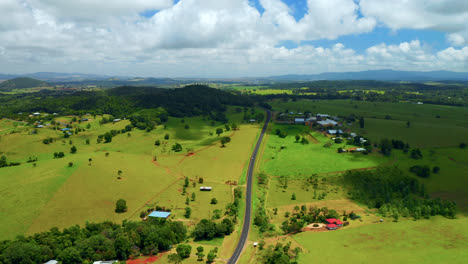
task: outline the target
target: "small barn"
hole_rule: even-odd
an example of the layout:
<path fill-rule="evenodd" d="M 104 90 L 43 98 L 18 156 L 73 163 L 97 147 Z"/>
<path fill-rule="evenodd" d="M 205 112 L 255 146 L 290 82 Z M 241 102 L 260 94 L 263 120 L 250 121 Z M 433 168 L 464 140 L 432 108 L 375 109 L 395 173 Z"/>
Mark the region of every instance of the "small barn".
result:
<path fill-rule="evenodd" d="M 205 186 L 201 186 L 203 187 L 200 187 L 200 191 L 211 191 L 212 189 L 212 187 Z"/>
<path fill-rule="evenodd" d="M 70 128 L 64 128 L 60 130 L 63 131 L 63 132 L 71 130 Z"/>
<path fill-rule="evenodd" d="M 58 261 L 56 260 L 50 260 L 44 263 L 45 264 L 58 264 Z"/>
<path fill-rule="evenodd" d="M 305 119 L 303 118 L 295 118 L 294 121 L 295 124 L 304 124 L 305 123 Z"/>
<path fill-rule="evenodd" d="M 150 217 L 158 218 L 162 218 L 167 219 L 171 214 L 170 212 L 158 211 L 154 211 L 150 213 L 149 216 Z"/>

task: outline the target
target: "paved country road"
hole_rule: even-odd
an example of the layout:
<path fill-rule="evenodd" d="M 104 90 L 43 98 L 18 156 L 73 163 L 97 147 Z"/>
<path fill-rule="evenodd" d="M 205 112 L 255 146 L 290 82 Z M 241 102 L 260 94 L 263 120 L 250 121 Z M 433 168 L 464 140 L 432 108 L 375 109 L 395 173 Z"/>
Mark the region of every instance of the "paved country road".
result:
<path fill-rule="evenodd" d="M 271 117 L 271 112 L 267 110 L 267 116 L 260 135 L 256 144 L 249 163 L 247 174 L 246 202 L 246 206 L 244 219 L 241 236 L 239 240 L 235 250 L 228 262 L 228 264 L 235 264 L 239 259 L 247 240 L 251 223 L 252 199 L 252 187 L 253 175 L 257 154 L 259 149 Z"/>

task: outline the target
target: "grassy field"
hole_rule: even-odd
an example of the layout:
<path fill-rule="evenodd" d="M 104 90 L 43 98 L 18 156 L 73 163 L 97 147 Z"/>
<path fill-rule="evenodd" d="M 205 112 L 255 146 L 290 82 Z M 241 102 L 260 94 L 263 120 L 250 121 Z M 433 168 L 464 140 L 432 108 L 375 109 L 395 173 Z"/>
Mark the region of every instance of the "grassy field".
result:
<path fill-rule="evenodd" d="M 275 101 L 271 103 L 275 111 L 290 111 L 320 113 L 345 116 L 352 114 L 365 117 L 365 125 L 364 129 L 360 129 L 357 121 L 350 128 L 354 131 L 366 135 L 375 141 L 384 138 L 388 138 L 404 140 L 413 146 L 428 147 L 446 147 L 455 146 L 462 142 L 467 140 L 468 130 L 468 108 L 460 107 L 433 105 L 425 104 L 421 105 L 406 103 L 370 102 L 362 102 L 346 100 L 301 100 L 294 102 Z M 405 127 L 408 120 L 410 123 L 410 128 Z"/>
<path fill-rule="evenodd" d="M 269 181 L 265 195 L 267 214 L 271 223 L 276 226 L 276 231 L 264 235 L 253 229 L 256 234 L 250 236 L 250 243 L 263 240 L 269 245 L 292 242 L 292 248 L 299 247 L 303 250 L 298 263 L 326 262 L 375 263 L 401 262 L 406 263 L 464 263 L 468 255 L 468 230 L 465 226 L 468 222 L 466 215 L 468 208 L 467 178 L 465 173 L 468 165 L 468 149 L 461 149 L 457 147 L 460 142 L 466 141 L 468 133 L 468 111 L 464 108 L 429 105 L 419 105 L 404 103 L 380 103 L 341 101 L 307 101 L 303 100 L 295 102 L 272 102 L 275 111 L 286 111 L 324 113 L 334 115 L 347 115 L 352 114 L 365 116 L 365 128 L 360 130 L 358 122 L 344 128 L 364 135 L 375 141 L 385 138 L 400 139 L 410 143 L 411 147 L 422 147 L 423 159 L 414 160 L 400 150 L 393 150 L 391 157 L 384 157 L 377 153 L 369 155 L 355 154 L 337 154 L 336 149 L 346 144 L 334 144 L 327 149 L 324 144 L 332 141 L 327 137 L 302 125 L 276 124 L 272 125 L 258 172 L 267 174 Z M 340 183 L 339 172 L 351 169 L 368 168 L 387 165 L 396 166 L 409 173 L 409 166 L 418 165 L 440 166 L 440 172 L 424 179 L 414 176 L 423 183 L 431 197 L 439 197 L 455 201 L 461 210 L 457 219 L 453 220 L 438 216 L 427 220 L 413 221 L 407 218 L 402 218 L 396 223 L 390 218 L 383 217 L 375 210 L 349 199 L 348 192 Z M 294 207 L 300 205 L 323 207 L 335 210 L 339 213 L 353 211 L 362 217 L 362 221 L 351 221 L 350 225 L 337 231 L 309 232 L 283 236 L 279 227 L 285 219 L 285 212 L 294 213 Z M 251 247 L 247 247 L 241 263 L 259 263 L 262 252 Z M 306 145 L 294 142 L 296 134 L 307 137 L 310 143 Z M 306 179 L 313 175 L 319 180 L 316 191 Z M 289 134 L 286 138 L 281 138 L 275 134 L 276 128 Z M 322 193 L 328 193 L 322 200 L 317 197 Z M 410 128 L 406 127 L 406 121 L 410 121 Z M 294 192 L 296 199 L 291 199 Z M 279 210 L 274 215 L 274 209 Z M 382 217 L 384 222 L 378 222 Z"/>
<path fill-rule="evenodd" d="M 300 259 L 300 263 L 324 262 L 371 263 L 465 263 L 468 258 L 468 229 L 464 226 L 468 225 L 468 218 L 463 218 L 452 220 L 448 220 L 442 217 L 435 217 L 428 220 L 415 221 L 407 220 L 396 223 L 388 221 L 383 223 L 372 224 L 356 228 L 352 228 L 329 232 L 305 232 L 293 237 L 305 250 Z"/>
<path fill-rule="evenodd" d="M 232 202 L 232 186 L 229 182 L 239 181 L 253 144 L 259 130 L 259 125 L 242 124 L 240 130 L 224 132 L 221 136 L 231 136 L 232 140 L 225 148 L 220 148 L 219 137 L 214 133 L 216 128 L 224 125 L 218 123 L 212 126 L 211 121 L 200 118 L 186 118 L 183 123 L 181 119 L 171 118 L 166 127 L 161 125 L 151 132 L 136 130 L 131 131 L 130 135 L 120 134 L 114 137 L 111 143 L 96 143 L 97 136 L 113 129 L 122 129 L 130 122 L 125 120 L 114 124 L 99 125 L 100 116 L 95 120 L 72 124 L 84 128 L 91 123 L 91 128 L 63 140 L 62 132 L 46 128 L 38 129 L 38 134 L 30 134 L 26 131 L 0 135 L 0 152 L 11 161 L 22 161 L 22 165 L 0 169 L 0 192 L 2 196 L 2 203 L 0 207 L 0 237 L 4 239 L 12 238 L 16 235 L 44 231 L 54 226 L 62 228 L 75 224 L 84 224 L 87 220 L 92 222 L 110 220 L 117 222 L 127 219 L 138 220 L 140 212 L 150 206 L 165 206 L 173 210 L 173 218 L 194 221 L 211 216 L 215 209 L 223 210 L 228 202 Z M 114 212 L 116 199 L 125 198 L 129 209 L 127 213 L 118 214 Z M 198 177 L 205 179 L 203 185 L 214 187 L 212 192 L 199 192 Z M 242 115 L 230 109 L 228 115 L 231 121 L 241 123 Z M 187 206 L 192 207 L 192 215 L 190 219 L 183 218 L 183 209 Z M 184 176 L 189 177 L 190 183 L 186 194 L 182 195 Z M 182 145 L 184 151 L 177 153 L 171 150 L 171 146 L 177 142 Z M 39 158 L 35 167 L 30 163 L 24 163 L 30 156 Z M 52 153 L 62 151 L 66 154 L 63 159 L 54 159 Z M 53 144 L 43 145 L 42 140 L 50 137 L 57 139 Z M 193 191 L 196 195 L 196 200 L 185 204 L 186 197 L 190 198 Z M 57 120 L 64 123 L 69 123 L 72 117 L 62 117 Z M 70 154 L 70 148 L 74 145 L 78 150 L 76 154 Z M 12 125 L 3 119 L 0 124 L 6 127 Z M 218 204 L 210 205 L 211 198 L 217 198 Z M 162 140 L 161 146 L 153 145 L 156 139 Z M 164 139 L 164 134 L 169 134 L 169 140 Z M 90 145 L 85 144 L 86 139 L 90 139 Z M 68 162 L 73 162 L 73 166 L 69 167 Z M 185 129 L 185 124 L 189 124 L 189 129 Z M 192 154 L 187 156 L 187 148 Z M 191 182 L 196 182 L 195 188 Z"/>
<path fill-rule="evenodd" d="M 468 191 L 466 187 L 468 184 L 468 178 L 466 172 L 468 169 L 468 149 L 452 148 L 431 148 L 429 149 L 422 149 L 423 158 L 418 160 L 408 158 L 409 154 L 405 154 L 401 151 L 393 151 L 393 152 L 397 159 L 396 165 L 405 171 L 409 171 L 409 167 L 416 165 L 428 165 L 431 169 L 435 166 L 440 167 L 440 173 L 431 173 L 430 177 L 426 179 L 415 176 L 419 180 L 424 183 L 429 193 L 433 196 L 455 201 L 463 213 L 468 214 Z"/>
<path fill-rule="evenodd" d="M 311 131 L 308 127 L 304 126 L 288 125 L 276 124 L 272 129 L 272 134 L 278 129 L 287 132 L 288 136 L 285 138 L 281 138 L 275 134 L 270 135 L 265 150 L 260 170 L 268 175 L 279 176 L 283 176 L 300 177 L 308 175 L 334 172 L 352 169 L 374 167 L 386 162 L 391 160 L 376 154 L 364 155 L 357 153 L 353 153 L 337 154 L 337 148 L 345 145 L 343 144 L 334 144 L 330 147 L 324 147 L 325 143 L 332 142 L 329 138 L 317 132 Z M 299 134 L 308 138 L 310 143 L 305 145 L 295 141 L 295 134 Z M 312 140 L 316 139 L 317 143 Z"/>

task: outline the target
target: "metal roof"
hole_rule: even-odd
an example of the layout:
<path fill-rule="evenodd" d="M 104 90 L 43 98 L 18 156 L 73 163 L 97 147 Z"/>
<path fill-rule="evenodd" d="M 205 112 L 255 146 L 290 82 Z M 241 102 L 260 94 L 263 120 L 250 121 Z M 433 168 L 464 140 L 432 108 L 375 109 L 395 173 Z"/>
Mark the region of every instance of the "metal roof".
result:
<path fill-rule="evenodd" d="M 172 213 L 168 212 L 158 211 L 153 211 L 150 215 L 149 213 L 149 217 L 165 218 L 170 217 L 168 216 Z"/>

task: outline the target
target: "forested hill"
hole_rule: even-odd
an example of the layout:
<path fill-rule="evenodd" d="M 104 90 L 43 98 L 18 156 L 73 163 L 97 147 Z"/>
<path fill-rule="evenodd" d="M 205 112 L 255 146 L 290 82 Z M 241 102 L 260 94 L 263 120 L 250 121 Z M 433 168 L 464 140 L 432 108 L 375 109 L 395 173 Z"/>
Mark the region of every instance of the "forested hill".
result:
<path fill-rule="evenodd" d="M 108 90 L 107 93 L 114 96 L 118 96 L 125 95 L 129 100 L 134 102 L 138 107 L 145 108 L 149 108 L 164 107 L 171 116 L 188 116 L 205 114 L 214 111 L 225 111 L 225 105 L 231 105 L 248 106 L 252 105 L 251 99 L 233 93 L 211 88 L 201 85 L 191 85 L 183 88 L 175 89 L 161 89 L 138 87 L 120 87 Z"/>
<path fill-rule="evenodd" d="M 0 83 L 0 91 L 10 91 L 13 89 L 22 89 L 27 88 L 42 87 L 49 86 L 46 82 L 26 77 L 20 77 L 12 79 Z"/>
<path fill-rule="evenodd" d="M 178 117 L 200 115 L 209 115 L 215 112 L 222 112 L 226 109 L 226 105 L 247 106 L 253 105 L 251 98 L 245 97 L 235 93 L 211 88 L 201 85 L 191 85 L 183 88 L 171 89 L 166 89 L 146 87 L 136 87 L 124 86 L 111 89 L 104 91 L 85 91 L 75 92 L 43 91 L 31 94 L 7 95 L 0 97 L 0 116 L 10 116 L 20 112 L 32 112 L 36 111 L 52 113 L 55 112 L 62 114 L 81 114 L 85 113 L 110 114 L 118 118 L 125 117 L 144 109 L 164 108 L 169 115 Z"/>

